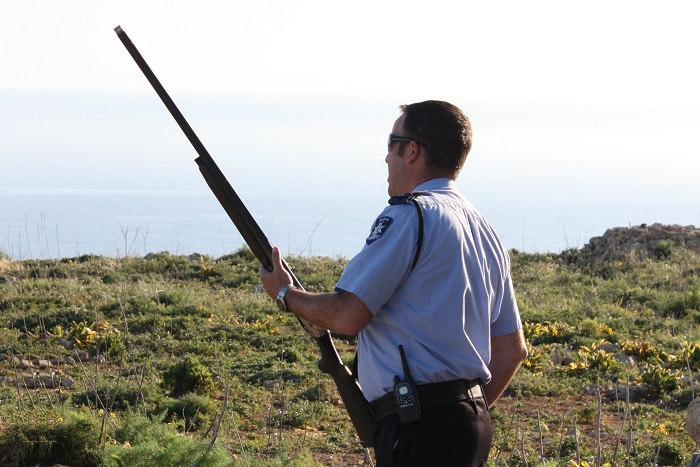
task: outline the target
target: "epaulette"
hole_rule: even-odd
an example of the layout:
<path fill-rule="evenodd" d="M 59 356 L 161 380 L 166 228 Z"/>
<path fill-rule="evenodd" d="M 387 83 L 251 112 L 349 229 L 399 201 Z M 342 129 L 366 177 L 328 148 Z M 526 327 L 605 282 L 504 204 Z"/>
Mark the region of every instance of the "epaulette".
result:
<path fill-rule="evenodd" d="M 426 193 L 424 192 L 412 192 L 408 193 L 404 193 L 393 196 L 389 199 L 389 205 L 412 204 L 417 208 L 419 225 L 417 248 L 411 268 L 412 271 L 418 260 L 422 245 L 424 225 L 422 209 L 416 198 Z"/>

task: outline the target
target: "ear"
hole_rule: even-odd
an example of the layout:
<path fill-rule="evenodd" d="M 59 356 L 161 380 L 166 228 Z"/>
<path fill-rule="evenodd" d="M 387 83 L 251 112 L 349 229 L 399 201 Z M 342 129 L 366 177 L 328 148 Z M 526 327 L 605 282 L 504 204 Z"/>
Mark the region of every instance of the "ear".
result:
<path fill-rule="evenodd" d="M 410 141 L 406 147 L 406 150 L 404 156 L 406 163 L 411 164 L 416 163 L 424 154 L 424 148 L 420 145 L 414 141 Z"/>

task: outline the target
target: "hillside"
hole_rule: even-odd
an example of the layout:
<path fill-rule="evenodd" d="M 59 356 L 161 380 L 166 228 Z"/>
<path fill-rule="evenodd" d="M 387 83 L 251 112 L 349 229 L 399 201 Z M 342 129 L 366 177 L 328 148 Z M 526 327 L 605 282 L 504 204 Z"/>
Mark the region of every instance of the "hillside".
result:
<path fill-rule="evenodd" d="M 248 250 L 218 258 L 157 253 L 141 258 L 80 257 L 51 260 L 0 261 L 0 465 L 175 465 L 173 458 L 188 465 L 270 465 L 368 465 L 331 380 L 317 371 L 315 345 L 291 316 L 280 314 L 267 296 L 259 292 L 256 263 Z M 683 241 L 670 236 L 644 241 L 660 231 L 675 232 L 675 227 L 643 226 L 611 230 L 579 251 L 570 249 L 560 254 L 531 254 L 512 251 L 512 270 L 531 353 L 511 387 L 493 410 L 495 433 L 491 465 L 526 465 L 541 459 L 555 466 L 571 461 L 593 465 L 598 457 L 611 465 L 686 465 L 695 446 L 685 431 L 685 409 L 697 393 L 700 364 L 700 253 L 690 240 L 698 235 L 695 228 L 683 231 Z M 322 257 L 288 258 L 301 282 L 311 291 L 331 290 L 346 261 Z M 340 353 L 348 363 L 355 352 L 353 336 L 333 336 Z"/>

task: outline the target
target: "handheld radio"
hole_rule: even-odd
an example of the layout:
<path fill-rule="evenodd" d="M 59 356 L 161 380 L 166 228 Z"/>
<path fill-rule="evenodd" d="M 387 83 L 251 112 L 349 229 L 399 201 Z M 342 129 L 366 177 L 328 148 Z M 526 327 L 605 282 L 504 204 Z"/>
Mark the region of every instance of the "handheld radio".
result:
<path fill-rule="evenodd" d="M 394 378 L 394 394 L 397 405 L 399 418 L 402 423 L 408 423 L 420 420 L 421 416 L 420 401 L 419 401 L 417 388 L 410 373 L 406 357 L 404 351 L 403 346 L 399 344 L 399 348 L 404 376 L 404 380 L 401 380 L 397 374 Z"/>

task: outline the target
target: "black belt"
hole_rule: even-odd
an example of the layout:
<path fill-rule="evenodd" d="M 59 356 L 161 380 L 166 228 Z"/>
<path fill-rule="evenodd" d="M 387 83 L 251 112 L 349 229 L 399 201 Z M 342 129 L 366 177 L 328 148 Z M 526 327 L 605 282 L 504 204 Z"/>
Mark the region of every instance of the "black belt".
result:
<path fill-rule="evenodd" d="M 424 384 L 417 386 L 419 403 L 423 408 L 451 402 L 473 400 L 484 397 L 483 391 L 479 380 L 455 380 L 445 382 Z M 379 398 L 372 401 L 370 405 L 377 419 L 380 420 L 390 415 L 397 413 L 397 405 L 393 391 Z"/>

